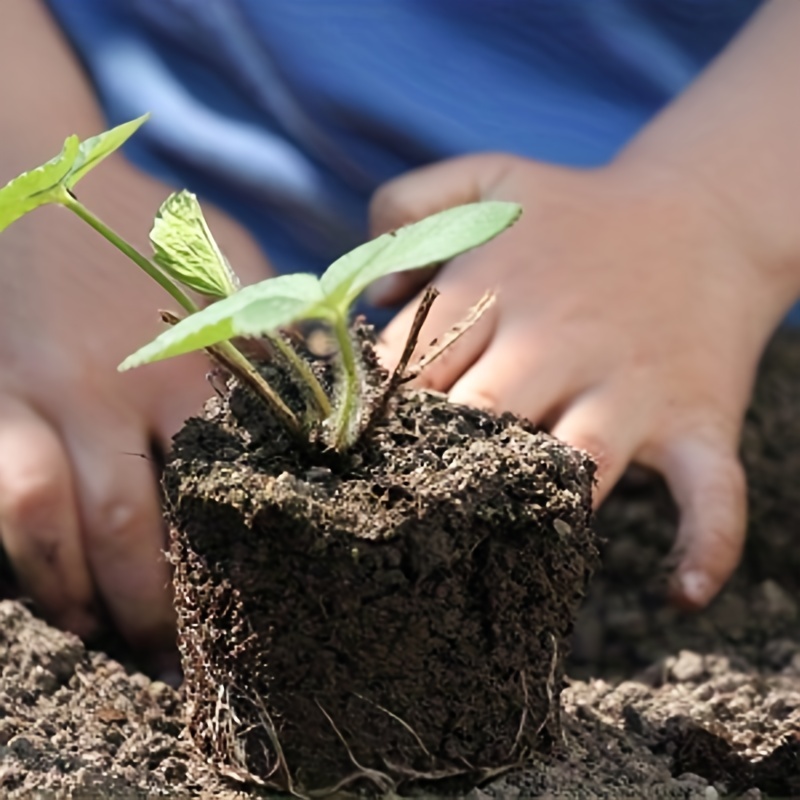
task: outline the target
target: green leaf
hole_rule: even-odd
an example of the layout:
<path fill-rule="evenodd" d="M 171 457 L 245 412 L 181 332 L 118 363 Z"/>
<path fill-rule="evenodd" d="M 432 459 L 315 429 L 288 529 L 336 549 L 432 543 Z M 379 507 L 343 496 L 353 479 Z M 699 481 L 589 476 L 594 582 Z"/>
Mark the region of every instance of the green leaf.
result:
<path fill-rule="evenodd" d="M 149 113 L 138 118 L 122 124 L 81 142 L 77 158 L 65 181 L 67 188 L 71 190 L 81 178 L 111 154 L 122 146 L 149 118 Z"/>
<path fill-rule="evenodd" d="M 420 268 L 446 261 L 493 238 L 516 221 L 521 213 L 521 207 L 515 203 L 488 201 L 454 207 L 428 217 L 420 221 L 383 235 L 349 252 L 330 265 L 321 279 L 322 287 L 331 304 L 344 312 L 367 287 L 378 278 L 392 273 Z"/>
<path fill-rule="evenodd" d="M 237 336 L 251 337 L 267 334 L 301 319 L 327 318 L 331 315 L 325 304 L 319 280 L 315 275 L 299 273 L 269 279 L 247 287 L 187 317 L 124 360 L 119 367 L 120 371 L 209 347 Z"/>
<path fill-rule="evenodd" d="M 84 175 L 125 142 L 146 120 L 149 114 L 81 142 L 76 135 L 68 137 L 60 154 L 43 165 L 21 175 L 11 181 L 0 190 L 0 231 L 31 211 L 43 205 L 64 202 L 68 193 Z"/>
<path fill-rule="evenodd" d="M 77 136 L 70 136 L 65 142 L 61 153 L 43 165 L 21 175 L 11 181 L 0 190 L 0 232 L 12 223 L 37 207 L 57 201 L 57 192 L 62 189 L 62 182 L 72 169 L 79 152 L 79 141 Z"/>
<path fill-rule="evenodd" d="M 184 190 L 173 194 L 163 203 L 158 212 L 150 237 L 154 250 L 154 260 L 167 274 L 187 287 L 207 296 L 217 299 L 227 297 L 238 290 L 239 282 L 209 230 L 196 196 Z"/>

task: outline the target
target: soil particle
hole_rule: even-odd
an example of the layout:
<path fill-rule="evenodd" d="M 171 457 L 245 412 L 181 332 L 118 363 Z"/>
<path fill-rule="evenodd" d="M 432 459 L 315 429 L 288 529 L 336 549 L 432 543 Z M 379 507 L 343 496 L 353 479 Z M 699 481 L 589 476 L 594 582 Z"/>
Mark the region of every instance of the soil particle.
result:
<path fill-rule="evenodd" d="M 589 528 L 592 464 L 587 458 L 510 415 L 498 419 L 480 411 L 452 406 L 442 396 L 413 392 L 396 397 L 391 414 L 372 429 L 370 437 L 337 463 L 326 451 L 287 450 L 271 436 L 254 441 L 250 432 L 263 420 L 263 411 L 236 388 L 230 399 L 211 402 L 206 419 L 193 420 L 177 438 L 164 480 L 172 530 L 180 636 L 192 713 L 190 729 L 206 755 L 230 769 L 288 788 L 291 784 L 316 789 L 360 776 L 380 788 L 459 775 L 476 777 L 517 762 L 527 751 L 547 749 L 560 736 L 558 706 L 568 634 L 596 561 L 595 536 Z M 217 441 L 224 436 L 230 456 L 221 459 Z"/>
<path fill-rule="evenodd" d="M 39 797 L 58 796 L 67 786 L 76 798 L 102 797 L 137 798 L 159 795 L 169 786 L 160 764 L 167 755 L 187 761 L 187 749 L 177 740 L 182 727 L 177 694 L 163 685 L 153 684 L 143 675 L 129 673 L 102 654 L 87 652 L 79 639 L 46 626 L 18 602 L 2 601 L 0 605 L 0 785 L 3 797 L 27 797 L 36 788 Z"/>
<path fill-rule="evenodd" d="M 751 523 L 745 559 L 730 584 L 709 609 L 697 615 L 682 615 L 662 605 L 662 562 L 674 535 L 674 512 L 661 485 L 640 474 L 630 477 L 606 506 L 597 524 L 606 541 L 605 566 L 594 580 L 576 630 L 568 683 L 562 691 L 562 740 L 553 753 L 465 795 L 473 800 L 680 798 L 695 800 L 735 797 L 745 800 L 800 797 L 797 732 L 800 727 L 800 622 L 791 610 L 800 597 L 800 506 L 797 493 L 800 474 L 800 334 L 784 333 L 772 346 L 764 363 L 745 431 L 743 451 L 750 482 Z M 188 758 L 188 742 L 179 734 L 183 714 L 179 696 L 163 685 L 154 688 L 142 675 L 131 673 L 102 654 L 86 652 L 75 639 L 48 628 L 18 603 L 0 603 L 0 797 L 142 800 L 159 797 L 241 799 L 264 796 L 260 789 L 217 779 L 201 760 Z M 645 625 L 608 624 L 608 616 L 629 609 L 644 615 Z"/>

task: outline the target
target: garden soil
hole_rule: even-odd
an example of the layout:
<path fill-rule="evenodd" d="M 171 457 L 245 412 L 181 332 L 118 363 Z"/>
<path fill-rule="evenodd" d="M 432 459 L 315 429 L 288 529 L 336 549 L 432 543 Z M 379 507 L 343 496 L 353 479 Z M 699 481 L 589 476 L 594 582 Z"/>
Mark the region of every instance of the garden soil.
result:
<path fill-rule="evenodd" d="M 573 635 L 571 659 L 562 696 L 562 731 L 555 752 L 468 792 L 469 800 L 523 800 L 527 798 L 635 798 L 800 797 L 800 333 L 784 333 L 774 342 L 765 358 L 742 445 L 750 483 L 751 522 L 745 558 L 733 579 L 712 606 L 700 614 L 683 614 L 664 604 L 665 561 L 674 533 L 676 516 L 663 485 L 646 474 L 631 474 L 602 510 L 596 528 L 604 538 L 602 568 L 596 576 Z M 43 624 L 18 599 L 0 602 L 0 797 L 140 799 L 162 797 L 240 799 L 260 796 L 259 791 L 220 777 L 194 757 L 184 733 L 181 694 Z"/>
<path fill-rule="evenodd" d="M 208 401 L 203 417 L 191 420 L 177 436 L 164 475 L 179 631 L 190 732 L 205 754 L 227 768 L 285 789 L 322 791 L 326 787 L 371 783 L 378 791 L 433 777 L 478 782 L 534 750 L 547 752 L 560 735 L 558 705 L 569 635 L 598 557 L 590 510 L 594 464 L 589 458 L 509 414 L 497 417 L 476 409 L 454 406 L 440 393 L 406 391 L 394 399 L 391 412 L 343 455 L 323 443 L 299 446 L 268 423 L 257 397 L 237 387 L 228 395 Z"/>

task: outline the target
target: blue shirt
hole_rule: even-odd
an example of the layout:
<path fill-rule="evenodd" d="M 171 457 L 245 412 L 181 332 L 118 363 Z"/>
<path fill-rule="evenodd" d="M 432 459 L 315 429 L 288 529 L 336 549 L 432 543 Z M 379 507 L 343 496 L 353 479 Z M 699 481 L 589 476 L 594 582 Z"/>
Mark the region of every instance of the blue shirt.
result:
<path fill-rule="evenodd" d="M 559 164 L 589 166 L 607 163 L 662 107 L 680 93 L 727 44 L 760 3 L 756 0 L 201 0 L 47 0 L 86 67 L 111 124 L 151 111 L 154 116 L 129 145 L 128 156 L 149 172 L 208 197 L 235 215 L 251 230 L 279 269 L 317 271 L 365 236 L 366 204 L 372 191 L 389 178 L 433 161 L 475 151 L 503 151 Z"/>

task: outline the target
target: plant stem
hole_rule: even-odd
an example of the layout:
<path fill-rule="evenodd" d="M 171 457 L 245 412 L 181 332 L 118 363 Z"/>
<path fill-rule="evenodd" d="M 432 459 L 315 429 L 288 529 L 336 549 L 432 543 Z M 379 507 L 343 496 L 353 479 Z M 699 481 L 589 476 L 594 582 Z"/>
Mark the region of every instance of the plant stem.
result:
<path fill-rule="evenodd" d="M 301 433 L 301 426 L 296 416 L 281 399 L 268 383 L 241 352 L 230 342 L 224 342 L 206 348 L 206 352 L 241 382 L 249 386 L 254 393 L 261 397 L 286 426 L 294 433 Z M 180 317 L 169 311 L 162 310 L 160 314 L 163 321 L 169 325 L 174 325 L 181 321 Z"/>
<path fill-rule="evenodd" d="M 230 342 L 222 342 L 209 348 L 209 352 L 233 374 L 246 384 L 269 405 L 274 413 L 291 432 L 298 434 L 302 431 L 302 426 L 297 417 L 243 354 Z"/>
<path fill-rule="evenodd" d="M 130 259 L 163 288 L 190 314 L 197 312 L 199 307 L 177 285 L 146 257 L 90 211 L 71 194 L 67 193 L 66 198 L 62 201 L 65 206 L 88 224 Z M 223 342 L 207 349 L 235 375 L 245 383 L 271 407 L 273 411 L 292 432 L 300 433 L 301 427 L 300 422 L 295 415 L 242 353 L 231 342 Z"/>
<path fill-rule="evenodd" d="M 310 394 L 317 412 L 319 421 L 325 419 L 331 415 L 332 411 L 330 401 L 321 384 L 308 363 L 281 337 L 280 332 L 269 337 L 269 340 L 292 367 L 300 381 Z"/>
<path fill-rule="evenodd" d="M 147 258 L 126 241 L 118 234 L 90 211 L 72 195 L 68 193 L 63 203 L 67 208 L 78 216 L 93 228 L 130 259 L 163 288 L 180 304 L 183 309 L 190 313 L 198 312 L 198 306 L 167 276 Z"/>
<path fill-rule="evenodd" d="M 342 388 L 343 394 L 337 403 L 334 437 L 334 447 L 341 451 L 346 449 L 353 444 L 358 433 L 357 428 L 360 399 L 360 376 L 357 359 L 352 340 L 345 315 L 337 318 L 333 326 L 340 354 L 343 373 Z"/>

